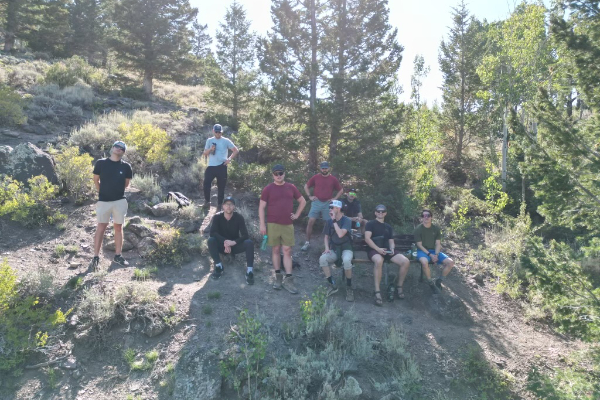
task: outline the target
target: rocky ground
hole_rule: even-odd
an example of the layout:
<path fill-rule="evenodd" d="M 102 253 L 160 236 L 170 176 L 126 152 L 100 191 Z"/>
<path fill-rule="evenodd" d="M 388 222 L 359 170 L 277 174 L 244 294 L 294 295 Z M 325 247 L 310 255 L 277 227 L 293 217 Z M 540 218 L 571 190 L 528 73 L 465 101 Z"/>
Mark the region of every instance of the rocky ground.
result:
<path fill-rule="evenodd" d="M 240 310 L 247 309 L 260 315 L 271 328 L 272 341 L 267 358 L 284 352 L 286 344 L 281 338 L 282 327 L 299 319 L 299 301 L 309 297 L 324 281 L 317 262 L 323 237 L 317 236 L 308 252 L 302 253 L 299 248 L 304 241 L 303 222 L 296 227 L 297 245 L 294 250 L 294 258 L 301 266 L 295 270 L 296 282 L 301 294 L 292 295 L 285 291 L 274 291 L 271 286 L 273 277 L 268 253 L 257 249 L 255 286 L 245 285 L 243 254 L 226 265 L 224 277 L 217 281 L 209 279 L 212 266 L 205 253 L 200 253 L 180 268 L 163 266 L 150 278 L 141 282 L 134 281 L 134 269 L 145 266 L 144 251 L 145 232 L 153 230 L 157 223 L 178 224 L 173 215 L 157 216 L 141 209 L 130 213 L 131 222 L 127 235 L 133 249 L 123 253 L 132 265 L 124 267 L 111 263 L 113 252 L 104 249 L 99 273 L 88 270 L 95 223 L 92 202 L 81 206 L 57 204 L 68 217 L 64 231 L 53 227 L 25 229 L 12 222 L 0 221 L 0 253 L 22 278 L 30 277 L 42 271 L 50 272 L 55 288 L 65 288 L 74 277 L 83 278 L 77 289 L 65 292 L 64 307 L 75 305 L 86 289 L 93 288 L 108 292 L 120 286 L 135 283 L 144 291 L 157 293 L 156 305 L 172 309 L 172 323 L 149 328 L 143 319 L 132 319 L 106 328 L 100 337 L 79 321 L 84 318 L 76 308 L 57 345 L 43 354 L 34 356 L 19 376 L 5 376 L 0 381 L 0 399 L 168 399 L 236 399 L 236 392 L 222 384 L 217 364 L 228 333 Z M 372 267 L 360 264 L 355 269 L 356 300 L 352 303 L 345 302 L 343 288 L 329 299 L 343 310 L 353 310 L 358 331 L 381 332 L 391 325 L 399 326 L 406 334 L 410 351 L 418 365 L 423 378 L 421 398 L 459 399 L 478 398 L 476 386 L 465 384 L 465 362 L 471 350 L 485 355 L 489 368 L 500 372 L 511 382 L 509 398 L 532 398 L 525 389 L 527 374 L 532 364 L 541 360 L 549 368 L 560 366 L 564 355 L 584 345 L 552 332 L 547 326 L 527 320 L 518 304 L 495 293 L 492 282 L 469 273 L 471 266 L 463 263 L 468 246 L 448 242 L 448 252 L 456 261 L 456 268 L 448 277 L 443 295 L 432 295 L 427 285 L 418 280 L 418 268 L 412 267 L 405 285 L 406 299 L 376 307 L 373 303 Z M 137 360 L 152 349 L 158 351 L 158 359 L 150 370 L 131 372 L 123 357 L 123 350 L 135 348 Z M 369 371 L 359 371 L 352 374 L 363 388 L 362 399 L 381 399 L 385 395 L 369 389 Z M 202 243 L 203 231 L 215 210 L 213 206 L 202 221 L 202 227 L 190 227 L 188 236 Z M 69 251 L 56 256 L 57 245 L 64 245 Z M 248 198 L 247 206 L 255 213 L 257 202 Z M 57 362 L 48 367 L 35 365 L 53 360 Z"/>

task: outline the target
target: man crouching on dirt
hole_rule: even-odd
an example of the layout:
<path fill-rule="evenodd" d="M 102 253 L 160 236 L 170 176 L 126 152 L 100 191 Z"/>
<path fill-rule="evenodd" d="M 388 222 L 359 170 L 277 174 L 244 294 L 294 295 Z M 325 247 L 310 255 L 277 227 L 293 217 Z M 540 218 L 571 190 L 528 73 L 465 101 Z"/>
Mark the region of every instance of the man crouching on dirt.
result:
<path fill-rule="evenodd" d="M 124 193 L 129 184 L 132 177 L 132 169 L 130 164 L 122 160 L 126 150 L 126 143 L 117 140 L 112 147 L 110 157 L 98 160 L 94 165 L 93 178 L 96 189 L 99 193 L 99 200 L 96 205 L 97 227 L 94 240 L 94 256 L 89 266 L 94 270 L 98 268 L 100 260 L 99 255 L 105 231 L 112 215 L 113 222 L 115 245 L 115 255 L 113 261 L 118 264 L 125 266 L 130 264 L 122 257 L 123 235 L 123 225 L 128 208 L 128 204 Z"/>
<path fill-rule="evenodd" d="M 216 214 L 212 219 L 208 244 L 209 251 L 215 265 L 214 271 L 211 277 L 216 280 L 223 274 L 223 268 L 219 253 L 232 254 L 232 255 L 245 252 L 247 265 L 246 278 L 247 285 L 254 285 L 253 265 L 254 259 L 254 243 L 250 240 L 246 225 L 245 220 L 239 213 L 235 212 L 235 200 L 231 197 L 225 197 L 222 205 L 223 211 Z"/>

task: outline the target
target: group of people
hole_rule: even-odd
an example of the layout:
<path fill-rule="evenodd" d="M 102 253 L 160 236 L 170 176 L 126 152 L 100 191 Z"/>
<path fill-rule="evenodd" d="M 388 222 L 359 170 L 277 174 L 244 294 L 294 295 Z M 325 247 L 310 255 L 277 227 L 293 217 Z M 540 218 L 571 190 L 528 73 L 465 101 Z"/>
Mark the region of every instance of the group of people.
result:
<path fill-rule="evenodd" d="M 383 302 L 380 286 L 384 261 L 389 261 L 399 267 L 398 280 L 388 290 L 388 300 L 404 298 L 403 284 L 410 265 L 408 258 L 395 248 L 393 229 L 385 220 L 387 207 L 381 204 L 374 209 L 374 219 L 367 221 L 363 216 L 356 189 L 350 189 L 343 199 L 344 190 L 338 179 L 331 174 L 331 168 L 328 162 L 321 162 L 320 173 L 313 176 L 304 186 L 304 190 L 311 204 L 306 232 L 306 240 L 301 250 L 308 251 L 315 221 L 321 217 L 324 221 L 323 237 L 325 250 L 318 259 L 326 280 L 328 296 L 340 290 L 332 274 L 331 266 L 336 263 L 344 269 L 346 301 L 354 301 L 354 293 L 352 284 L 353 230 L 363 237 L 368 249 L 368 257 L 374 264 L 375 304 L 381 306 Z M 231 140 L 222 137 L 222 127 L 217 123 L 213 128 L 214 136 L 207 140 L 204 153 L 209 158 L 203 186 L 205 201 L 204 206 L 210 206 L 210 190 L 213 180 L 217 178 L 217 213 L 213 216 L 210 227 L 208 243 L 210 255 L 214 262 L 213 279 L 218 279 L 225 273 L 220 254 L 246 253 L 246 283 L 253 286 L 254 243 L 250 240 L 244 217 L 235 211 L 236 203 L 233 197 L 224 197 L 227 175 L 227 166 L 239 152 Z M 296 244 L 293 224 L 301 215 L 307 202 L 295 185 L 285 181 L 285 166 L 278 164 L 271 169 L 273 181 L 262 190 L 259 206 L 260 234 L 266 236 L 267 243 L 271 248 L 272 263 L 275 273 L 273 288 L 277 290 L 285 289 L 292 294 L 298 293 L 294 280 L 292 268 L 292 247 Z M 127 210 L 127 203 L 124 192 L 132 176 L 131 166 L 122 159 L 126 149 L 125 143 L 118 141 L 113 144 L 110 157 L 96 161 L 94 169 L 94 181 L 99 194 L 99 200 L 96 207 L 98 223 L 94 244 L 94 256 L 91 266 L 98 268 L 99 254 L 104 232 L 112 215 L 114 223 L 115 237 L 115 262 L 122 265 L 129 265 L 121 254 L 123 239 L 122 226 Z M 433 212 L 425 208 L 421 214 L 422 222 L 414 231 L 418 260 L 433 292 L 438 294 L 442 289 L 442 282 L 454 266 L 454 261 L 441 251 L 441 229 L 432 223 Z M 430 262 L 443 266 L 441 275 L 435 279 L 431 279 Z M 294 200 L 299 204 L 294 211 Z"/>

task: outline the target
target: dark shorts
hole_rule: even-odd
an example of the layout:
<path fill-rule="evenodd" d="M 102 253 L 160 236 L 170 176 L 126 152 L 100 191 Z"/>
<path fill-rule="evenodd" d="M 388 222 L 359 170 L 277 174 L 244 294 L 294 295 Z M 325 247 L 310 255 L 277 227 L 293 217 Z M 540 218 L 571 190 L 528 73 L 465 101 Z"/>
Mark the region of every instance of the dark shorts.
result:
<path fill-rule="evenodd" d="M 385 261 L 388 261 L 396 255 L 398 254 L 402 254 L 399 250 L 395 249 L 394 250 L 394 254 L 385 255 L 384 258 Z M 367 254 L 369 259 L 372 260 L 373 256 L 379 254 L 376 250 L 372 249 L 370 250 L 369 250 Z"/>

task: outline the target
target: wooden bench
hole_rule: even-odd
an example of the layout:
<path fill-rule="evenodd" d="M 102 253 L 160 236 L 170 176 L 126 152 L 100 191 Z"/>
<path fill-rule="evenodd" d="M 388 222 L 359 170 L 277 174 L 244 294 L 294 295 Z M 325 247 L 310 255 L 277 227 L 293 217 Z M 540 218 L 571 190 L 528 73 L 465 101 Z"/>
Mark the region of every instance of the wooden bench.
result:
<path fill-rule="evenodd" d="M 352 235 L 353 239 L 353 247 L 354 257 L 352 261 L 353 264 L 371 264 L 374 262 L 369 259 L 367 255 L 370 248 L 365 241 L 363 236 L 353 231 Z M 394 235 L 395 248 L 408 258 L 411 264 L 417 264 L 420 269 L 420 276 L 419 281 L 423 282 L 423 271 L 421 263 L 415 259 L 411 259 L 408 254 L 409 253 L 414 242 L 414 236 L 410 234 L 401 234 L 399 235 Z M 389 267 L 390 261 L 385 259 L 383 269 L 384 282 L 387 287 L 389 283 Z M 357 258 L 357 252 L 364 252 L 366 253 L 364 258 Z M 344 273 L 343 268 L 340 268 L 342 277 L 344 279 Z"/>

